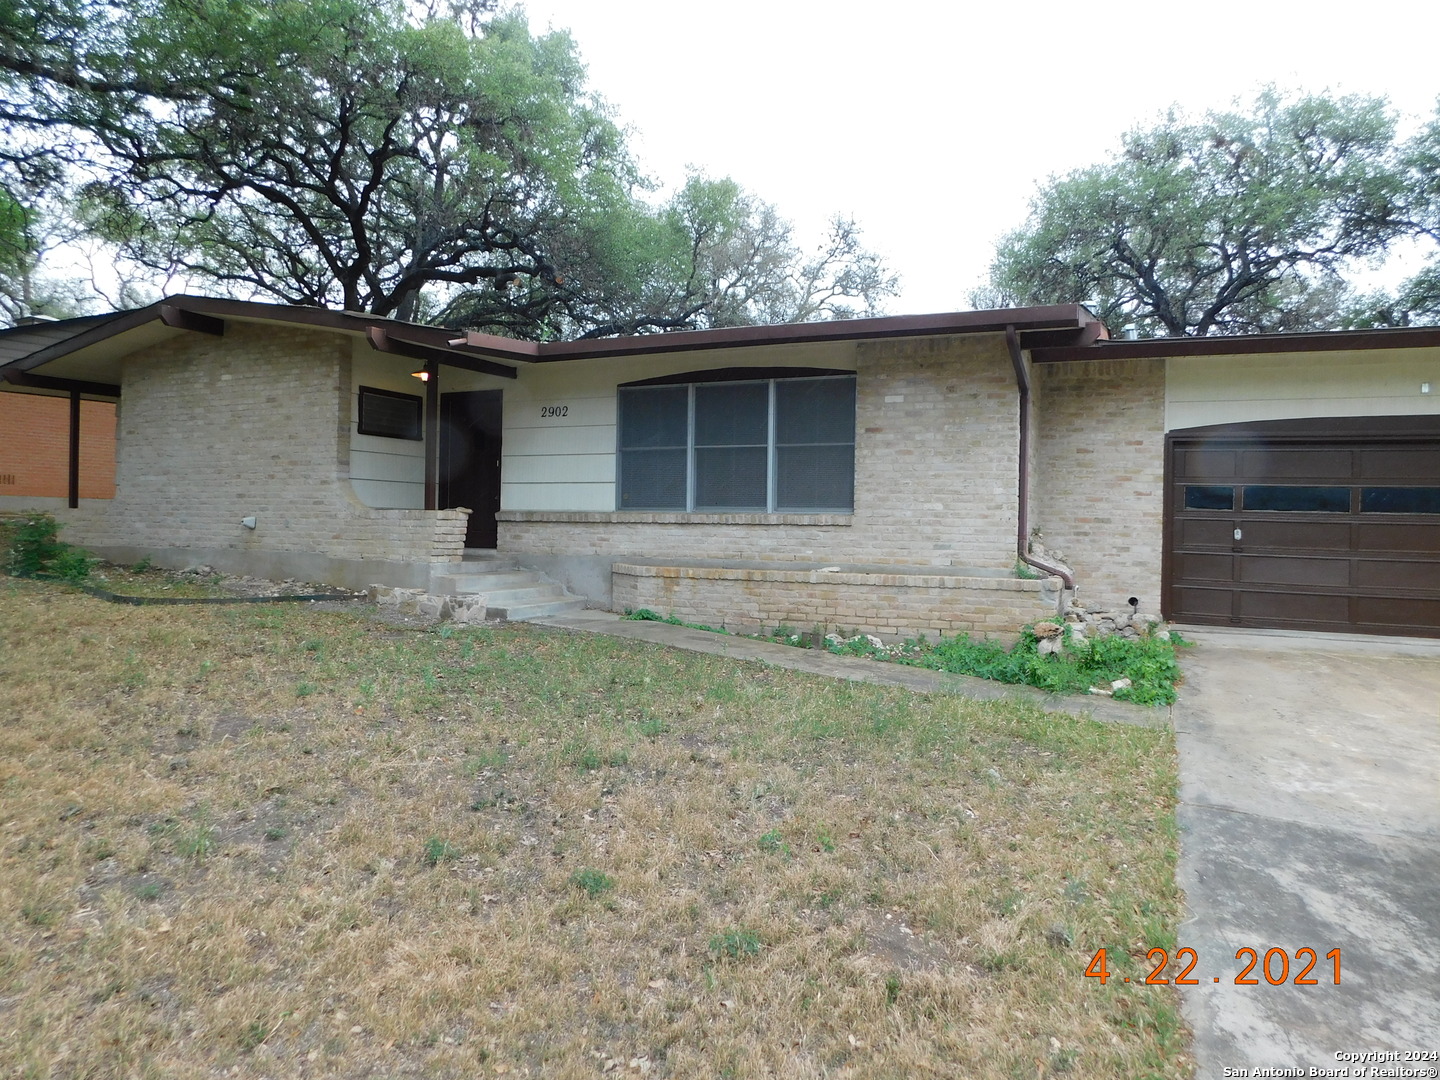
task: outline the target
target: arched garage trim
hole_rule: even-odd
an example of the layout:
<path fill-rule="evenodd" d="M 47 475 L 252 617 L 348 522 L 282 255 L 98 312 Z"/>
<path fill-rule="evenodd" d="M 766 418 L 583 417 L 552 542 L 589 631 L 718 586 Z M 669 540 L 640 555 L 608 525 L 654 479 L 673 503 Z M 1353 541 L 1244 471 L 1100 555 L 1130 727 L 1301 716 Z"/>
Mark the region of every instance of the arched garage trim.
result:
<path fill-rule="evenodd" d="M 1286 419 L 1185 429 L 1167 433 L 1163 581 L 1165 615 L 1179 623 L 1440 637 L 1440 415 Z"/>

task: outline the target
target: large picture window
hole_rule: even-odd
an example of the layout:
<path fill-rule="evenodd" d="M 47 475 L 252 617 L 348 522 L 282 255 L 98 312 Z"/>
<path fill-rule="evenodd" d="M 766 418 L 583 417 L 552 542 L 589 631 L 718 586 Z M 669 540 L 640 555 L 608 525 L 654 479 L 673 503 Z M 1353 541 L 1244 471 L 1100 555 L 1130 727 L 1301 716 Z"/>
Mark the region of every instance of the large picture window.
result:
<path fill-rule="evenodd" d="M 619 391 L 619 508 L 623 510 L 676 510 L 700 512 L 850 512 L 854 502 L 855 376 L 841 375 L 621 387 Z"/>

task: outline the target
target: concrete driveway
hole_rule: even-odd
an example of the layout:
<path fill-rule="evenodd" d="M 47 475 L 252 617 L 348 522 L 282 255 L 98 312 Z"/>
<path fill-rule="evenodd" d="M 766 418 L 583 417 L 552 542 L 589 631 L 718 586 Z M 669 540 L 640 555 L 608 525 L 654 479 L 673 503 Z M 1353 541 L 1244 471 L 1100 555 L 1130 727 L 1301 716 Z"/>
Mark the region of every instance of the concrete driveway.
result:
<path fill-rule="evenodd" d="M 1338 1053 L 1440 1051 L 1440 643 L 1327 635 L 1247 634 L 1198 628 L 1184 633 L 1197 643 L 1183 662 L 1187 679 L 1174 712 L 1181 776 L 1179 880 L 1191 915 L 1180 929 L 1178 944 L 1196 950 L 1198 986 L 1184 988 L 1184 1015 L 1194 1031 L 1199 1080 L 1265 1067 L 1300 1068 L 1298 1075 L 1371 1075 L 1361 1072 L 1311 1074 L 1310 1068 L 1346 1068 Z M 1234 984 L 1244 965 L 1235 952 L 1248 946 L 1263 960 L 1270 949 L 1284 949 L 1290 967 L 1285 985 L 1268 983 L 1259 963 L 1250 974 L 1259 985 Z M 1297 949 L 1315 950 L 1314 986 L 1295 986 Z M 1438 1061 L 1407 1062 L 1400 1058 L 1383 1064 L 1428 1070 L 1398 1075 L 1440 1076 Z M 1341 984 L 1326 953 L 1339 948 Z M 1271 955 L 1271 977 L 1281 976 L 1281 957 Z"/>

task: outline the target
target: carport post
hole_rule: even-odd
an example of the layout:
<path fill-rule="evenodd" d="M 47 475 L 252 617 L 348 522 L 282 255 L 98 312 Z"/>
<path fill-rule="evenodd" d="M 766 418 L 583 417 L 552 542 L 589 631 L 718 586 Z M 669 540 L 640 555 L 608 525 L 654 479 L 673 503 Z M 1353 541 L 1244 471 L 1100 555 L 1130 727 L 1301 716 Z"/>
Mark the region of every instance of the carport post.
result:
<path fill-rule="evenodd" d="M 424 370 L 428 376 L 425 382 L 424 450 L 425 454 L 424 497 L 424 509 L 429 510 L 439 510 L 438 478 L 439 474 L 439 387 L 438 383 L 439 365 L 435 360 L 425 361 Z"/>
<path fill-rule="evenodd" d="M 80 410 L 81 399 L 79 390 L 71 389 L 69 396 L 69 441 L 68 474 L 68 506 L 73 509 L 79 507 L 80 461 Z"/>

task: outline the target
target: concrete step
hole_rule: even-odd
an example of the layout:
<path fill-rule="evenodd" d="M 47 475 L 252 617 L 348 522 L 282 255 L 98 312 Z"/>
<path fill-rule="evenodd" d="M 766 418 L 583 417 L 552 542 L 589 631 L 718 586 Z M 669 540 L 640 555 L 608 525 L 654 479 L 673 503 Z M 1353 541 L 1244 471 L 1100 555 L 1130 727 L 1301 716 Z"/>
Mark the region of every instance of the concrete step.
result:
<path fill-rule="evenodd" d="M 584 610 L 586 601 L 582 598 L 569 597 L 545 603 L 523 604 L 511 607 L 488 607 L 487 618 L 520 621 L 551 616 Z"/>
<path fill-rule="evenodd" d="M 552 583 L 533 583 L 527 587 L 511 588 L 485 592 L 487 608 L 498 608 L 535 603 L 540 603 L 569 598 L 562 587 Z"/>
<path fill-rule="evenodd" d="M 465 562 L 436 568 L 431 577 L 430 593 L 450 596 L 484 595 L 488 618 L 515 621 L 583 610 L 586 602 L 584 598 L 574 596 L 539 572 L 517 568 L 509 558 L 489 558 L 494 553 L 482 553 L 477 558 L 467 549 Z"/>
<path fill-rule="evenodd" d="M 498 568 L 492 572 L 475 571 L 467 567 L 464 572 L 450 572 L 431 575 L 431 592 L 443 595 L 457 595 L 492 592 L 504 589 L 534 585 L 544 581 L 534 572 L 510 568 Z"/>

